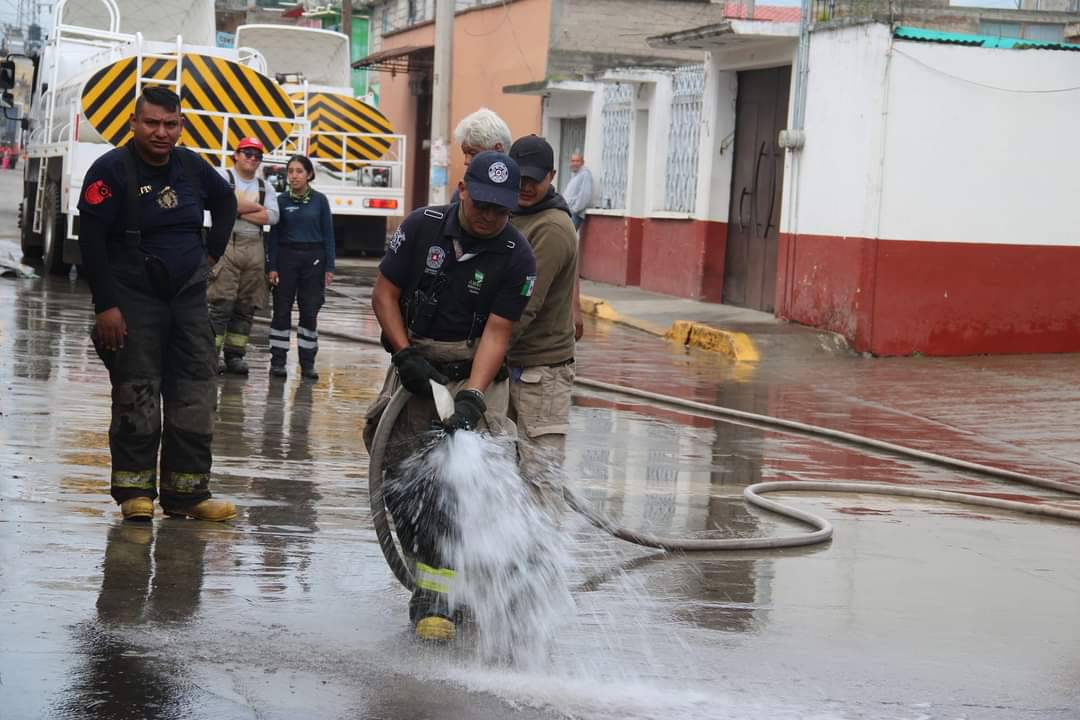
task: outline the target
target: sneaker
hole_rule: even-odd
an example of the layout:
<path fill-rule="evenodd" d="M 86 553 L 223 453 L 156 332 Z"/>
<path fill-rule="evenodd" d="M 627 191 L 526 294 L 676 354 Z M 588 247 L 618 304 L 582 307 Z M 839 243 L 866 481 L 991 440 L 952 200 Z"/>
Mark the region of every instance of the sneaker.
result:
<path fill-rule="evenodd" d="M 417 638 L 423 641 L 434 642 L 447 642 L 453 640 L 455 636 L 455 624 L 450 620 L 441 616 L 429 616 L 420 619 L 417 623 L 415 630 Z"/>
<path fill-rule="evenodd" d="M 312 367 L 301 367 L 301 374 L 303 378 L 315 381 L 319 380 L 319 375 L 317 371 Z"/>
<path fill-rule="evenodd" d="M 122 502 L 120 507 L 124 520 L 143 521 L 147 521 L 152 520 L 154 513 L 154 504 L 151 498 L 143 496 L 130 498 Z"/>
<path fill-rule="evenodd" d="M 272 364 L 270 368 L 270 375 L 275 378 L 286 378 L 288 374 L 286 369 L 284 365 L 276 365 Z"/>
<path fill-rule="evenodd" d="M 166 516 L 173 517 L 186 517 L 198 520 L 217 522 L 230 520 L 237 517 L 237 508 L 231 501 L 218 499 L 206 499 L 189 508 L 183 509 L 176 509 L 162 508 Z"/>
<path fill-rule="evenodd" d="M 231 355 L 226 357 L 225 362 L 225 371 L 230 374 L 245 376 L 249 375 L 249 368 L 243 356 L 237 355 Z"/>

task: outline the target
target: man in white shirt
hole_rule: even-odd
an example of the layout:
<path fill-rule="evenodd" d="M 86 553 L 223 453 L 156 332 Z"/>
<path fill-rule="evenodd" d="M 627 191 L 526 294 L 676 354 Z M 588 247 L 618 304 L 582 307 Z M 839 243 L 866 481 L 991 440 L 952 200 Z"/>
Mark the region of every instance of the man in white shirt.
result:
<path fill-rule="evenodd" d="M 572 173 L 571 179 L 562 194 L 570 209 L 574 227 L 579 230 L 585 218 L 585 212 L 592 204 L 592 178 L 590 170 L 584 166 L 583 158 L 580 152 L 574 152 L 570 158 L 570 166 Z"/>
<path fill-rule="evenodd" d="M 266 279 L 263 228 L 277 223 L 279 215 L 276 193 L 258 173 L 264 150 L 261 140 L 249 137 L 241 140 L 234 155 L 234 168 L 218 170 L 234 189 L 237 197 L 237 218 L 226 251 L 212 269 L 208 291 L 210 314 L 218 352 L 224 351 L 224 363 L 219 365 L 219 372 L 247 376 L 249 371 L 245 358 L 252 323 L 256 311 L 268 304 L 268 288 Z"/>

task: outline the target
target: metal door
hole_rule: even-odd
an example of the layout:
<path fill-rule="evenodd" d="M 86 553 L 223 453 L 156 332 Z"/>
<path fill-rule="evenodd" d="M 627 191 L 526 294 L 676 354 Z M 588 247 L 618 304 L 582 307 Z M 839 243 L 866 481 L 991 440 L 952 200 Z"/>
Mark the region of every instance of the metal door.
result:
<path fill-rule="evenodd" d="M 773 312 L 777 268 L 779 220 L 783 182 L 784 154 L 778 143 L 778 132 L 786 126 L 791 70 L 790 66 L 778 68 L 739 72 L 731 197 L 722 299 L 724 303 Z"/>
<path fill-rule="evenodd" d="M 586 118 L 564 118 L 560 122 L 559 156 L 557 165 L 556 186 L 561 192 L 568 184 L 572 175 L 569 163 L 570 156 L 575 153 L 583 153 L 586 133 Z"/>

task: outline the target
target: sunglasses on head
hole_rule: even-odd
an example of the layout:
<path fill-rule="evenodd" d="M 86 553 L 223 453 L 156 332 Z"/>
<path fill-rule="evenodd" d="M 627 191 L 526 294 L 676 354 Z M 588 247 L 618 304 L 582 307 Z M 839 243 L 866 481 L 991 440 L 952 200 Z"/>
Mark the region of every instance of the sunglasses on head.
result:
<path fill-rule="evenodd" d="M 260 151 L 252 149 L 244 149 L 239 151 L 241 155 L 250 159 L 257 159 L 261 160 L 262 154 Z"/>

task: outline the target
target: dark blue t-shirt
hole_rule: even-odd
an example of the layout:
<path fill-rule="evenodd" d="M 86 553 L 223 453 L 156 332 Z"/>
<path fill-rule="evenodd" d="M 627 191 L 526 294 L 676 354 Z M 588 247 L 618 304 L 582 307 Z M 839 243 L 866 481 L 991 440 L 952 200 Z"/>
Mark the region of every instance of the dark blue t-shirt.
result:
<path fill-rule="evenodd" d="M 457 203 L 448 206 L 423 208 L 413 211 L 398 228 L 379 267 L 381 274 L 405 293 L 411 288 L 429 284 L 440 274 L 446 278 L 429 331 L 424 336 L 436 340 L 454 341 L 468 339 L 482 297 L 491 299 L 489 312 L 511 321 L 519 320 L 531 296 L 536 273 L 535 260 L 530 246 L 522 234 L 508 223 L 499 235 L 486 239 L 476 238 L 468 234 L 459 222 Z M 459 259 L 458 250 L 464 251 Z"/>
<path fill-rule="evenodd" d="M 196 199 L 194 186 L 184 170 L 179 154 L 192 152 L 175 147 L 166 166 L 151 166 L 135 154 L 143 253 L 161 258 L 175 281 L 188 278 L 198 268 L 206 254 L 202 233 L 206 197 L 233 193 L 228 184 L 208 163 L 197 157 L 189 164 L 200 173 L 201 196 Z M 92 164 L 86 175 L 78 205 L 80 214 L 94 216 L 106 226 L 108 238 L 113 241 L 122 240 L 127 220 L 125 209 L 127 189 L 123 155 L 131 151 L 125 146 L 109 151 Z"/>

